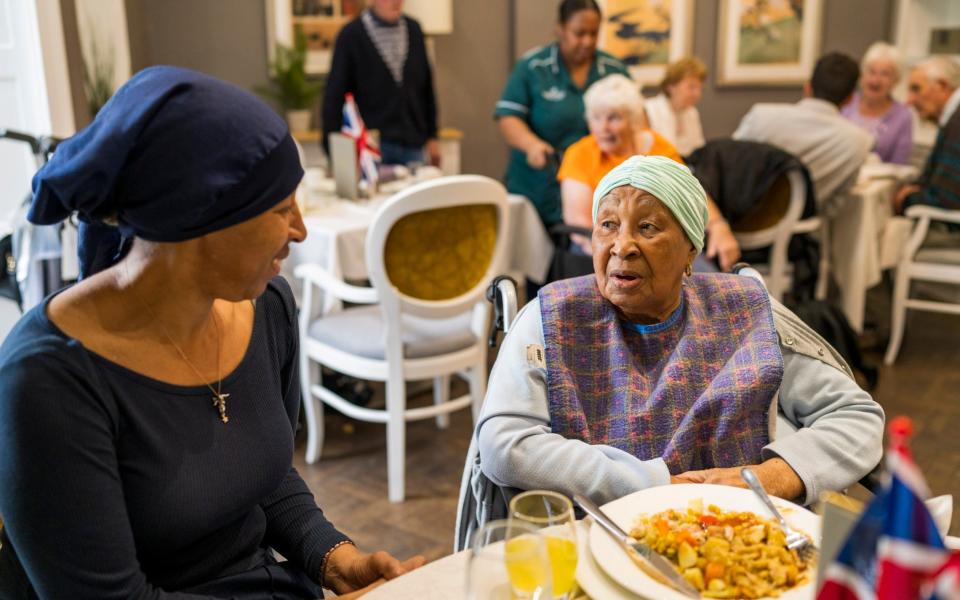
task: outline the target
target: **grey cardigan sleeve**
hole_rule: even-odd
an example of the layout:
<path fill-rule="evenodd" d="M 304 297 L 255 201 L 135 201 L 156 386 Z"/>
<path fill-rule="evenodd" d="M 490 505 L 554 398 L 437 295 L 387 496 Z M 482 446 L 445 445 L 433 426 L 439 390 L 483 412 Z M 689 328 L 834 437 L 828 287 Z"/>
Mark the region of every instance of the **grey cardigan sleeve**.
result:
<path fill-rule="evenodd" d="M 784 374 L 780 389 L 778 415 L 789 423 L 789 428 L 778 427 L 776 439 L 763 449 L 763 459 L 781 456 L 802 479 L 806 489 L 803 504 L 813 503 L 824 490 L 844 490 L 871 471 L 881 458 L 884 415 L 882 408 L 846 374 L 816 359 L 796 353 L 781 345 L 784 363 Z"/>
<path fill-rule="evenodd" d="M 504 340 L 491 374 L 486 397 L 478 427 L 478 438 L 482 472 L 497 485 L 525 489 L 551 489 L 570 496 L 579 493 L 589 496 L 596 502 L 604 503 L 644 488 L 669 483 L 669 473 L 663 459 L 643 461 L 621 450 L 606 445 L 591 445 L 578 440 L 568 439 L 551 431 L 547 399 L 546 370 L 533 356 L 528 360 L 527 347 L 544 347 L 539 302 L 534 299 L 519 313 L 511 330 Z"/>

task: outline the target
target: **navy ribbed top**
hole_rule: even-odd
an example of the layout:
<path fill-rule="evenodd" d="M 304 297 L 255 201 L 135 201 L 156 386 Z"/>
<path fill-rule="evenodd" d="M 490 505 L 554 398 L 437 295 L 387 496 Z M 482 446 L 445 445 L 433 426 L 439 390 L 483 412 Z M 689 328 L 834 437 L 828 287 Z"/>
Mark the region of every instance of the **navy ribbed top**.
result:
<path fill-rule="evenodd" d="M 207 386 L 181 387 L 145 377 L 93 353 L 58 329 L 46 316 L 47 300 L 21 318 L 0 349 L 0 509 L 5 527 L 0 559 L 0 598 L 21 597 L 13 590 L 32 587 L 40 598 L 183 598 L 200 596 L 167 593 L 162 590 L 201 590 L 210 597 L 316 598 L 321 590 L 301 573 L 318 574 L 327 551 L 347 538 L 325 519 L 308 488 L 291 464 L 300 401 L 295 306 L 289 286 L 282 278 L 275 278 L 257 302 L 252 338 L 240 365 L 222 381 L 222 391 L 228 394 L 229 424 L 221 423 Z M 292 563 L 283 569 L 283 592 L 267 546 L 278 551 Z"/>

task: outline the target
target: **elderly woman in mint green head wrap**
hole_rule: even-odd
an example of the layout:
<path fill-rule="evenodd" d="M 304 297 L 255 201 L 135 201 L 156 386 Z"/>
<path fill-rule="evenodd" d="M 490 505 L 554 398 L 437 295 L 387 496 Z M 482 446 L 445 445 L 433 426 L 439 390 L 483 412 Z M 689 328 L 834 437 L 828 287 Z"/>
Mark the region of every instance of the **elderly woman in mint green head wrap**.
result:
<path fill-rule="evenodd" d="M 568 495 L 585 494 L 599 504 L 647 487 L 687 482 L 741 485 L 738 468 L 750 465 L 770 493 L 809 504 L 824 490 L 842 490 L 866 475 L 880 460 L 884 416 L 881 407 L 855 383 L 845 362 L 830 346 L 783 307 L 771 301 L 762 283 L 750 277 L 731 274 L 691 274 L 691 262 L 701 250 L 707 216 L 704 191 L 686 167 L 664 157 L 634 156 L 604 176 L 594 195 L 592 240 L 595 274 L 549 284 L 520 313 L 501 347 L 478 424 L 472 481 L 461 508 L 460 535 L 479 521 L 498 517 L 496 498 L 506 499 L 518 489 L 551 489 Z"/>

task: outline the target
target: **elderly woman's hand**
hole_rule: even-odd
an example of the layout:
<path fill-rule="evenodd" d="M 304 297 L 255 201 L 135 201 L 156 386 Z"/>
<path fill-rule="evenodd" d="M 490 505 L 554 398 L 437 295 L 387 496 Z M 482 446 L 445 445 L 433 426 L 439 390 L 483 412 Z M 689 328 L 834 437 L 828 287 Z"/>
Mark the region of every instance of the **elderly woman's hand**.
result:
<path fill-rule="evenodd" d="M 755 472 L 764 488 L 771 495 L 790 500 L 794 500 L 803 496 L 805 492 L 805 486 L 800 478 L 787 462 L 780 458 L 772 458 L 758 465 L 747 465 Z M 671 476 L 671 483 L 701 483 L 747 487 L 740 475 L 741 467 L 717 468 L 698 471 L 689 471 L 676 476 Z"/>
<path fill-rule="evenodd" d="M 330 554 L 325 563 L 322 581 L 325 587 L 339 594 L 361 591 L 368 591 L 384 580 L 390 580 L 421 566 L 427 561 L 420 555 L 401 561 L 384 551 L 378 551 L 370 554 L 362 553 L 352 544 L 347 543 L 337 548 Z"/>
<path fill-rule="evenodd" d="M 723 271 L 728 272 L 741 256 L 740 248 L 727 221 L 723 219 L 717 219 L 707 225 L 707 239 L 706 256 L 711 259 L 716 257 Z"/>

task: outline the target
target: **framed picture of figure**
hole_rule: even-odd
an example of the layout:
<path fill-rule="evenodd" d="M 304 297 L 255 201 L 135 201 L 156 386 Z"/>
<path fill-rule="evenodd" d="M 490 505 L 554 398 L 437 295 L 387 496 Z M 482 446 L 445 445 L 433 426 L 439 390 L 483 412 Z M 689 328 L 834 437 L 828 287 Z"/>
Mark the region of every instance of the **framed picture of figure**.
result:
<path fill-rule="evenodd" d="M 719 85 L 755 85 L 788 86 L 800 84 L 808 79 L 819 53 L 823 0 L 720 0 L 720 15 L 719 19 L 717 81 Z"/>
<path fill-rule="evenodd" d="M 599 44 L 600 48 L 625 62 L 635 80 L 646 87 L 659 84 L 667 64 L 689 54 L 692 49 L 692 32 L 693 0 L 597 0 L 603 12 Z"/>

